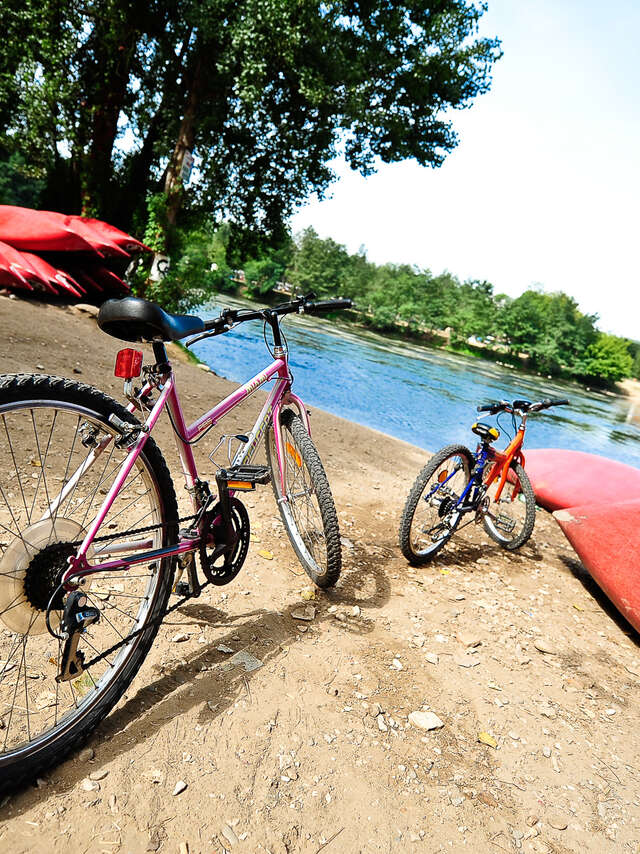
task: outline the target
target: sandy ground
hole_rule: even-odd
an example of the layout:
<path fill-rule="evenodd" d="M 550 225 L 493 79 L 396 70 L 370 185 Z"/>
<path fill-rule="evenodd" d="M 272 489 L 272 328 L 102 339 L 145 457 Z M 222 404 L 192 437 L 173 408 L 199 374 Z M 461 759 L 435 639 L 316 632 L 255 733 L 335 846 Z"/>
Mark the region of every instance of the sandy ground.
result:
<path fill-rule="evenodd" d="M 640 852 L 640 779 L 638 713 L 640 673 L 638 638 L 585 574 L 551 516 L 540 510 L 532 540 L 516 554 L 506 554 L 476 526 L 467 527 L 428 567 L 414 571 L 405 564 L 396 545 L 399 518 L 406 495 L 427 455 L 411 446 L 314 409 L 311 427 L 332 484 L 344 540 L 345 571 L 335 591 L 316 594 L 314 621 L 303 624 L 291 617 L 308 586 L 279 521 L 269 486 L 247 500 L 255 534 L 244 570 L 230 586 L 209 592 L 171 615 L 125 698 L 89 740 L 91 751 L 73 755 L 36 785 L 3 801 L 0 815 L 0 848 L 13 852 L 273 852 L 401 852 L 411 851 Z M 98 331 L 91 317 L 72 310 L 0 298 L 0 353 L 3 372 L 38 371 L 80 378 L 121 399 L 120 381 L 111 374 L 118 343 Z M 195 417 L 229 390 L 231 384 L 182 361 L 176 368 L 187 416 Z M 445 726 L 426 733 L 407 721 L 414 710 L 434 710 Z M 248 674 L 219 645 L 248 651 L 263 663 Z M 167 424 L 160 424 L 158 436 L 179 487 L 175 450 Z M 256 393 L 243 418 L 223 427 L 246 430 L 262 398 Z M 84 791 L 83 783 L 91 773 L 102 778 L 96 791 Z M 213 473 L 205 453 L 199 453 L 204 472 Z M 172 642 L 177 632 L 189 635 L 187 642 Z M 266 548 L 275 556 L 269 561 L 257 553 Z M 174 796 L 178 780 L 187 786 Z"/>

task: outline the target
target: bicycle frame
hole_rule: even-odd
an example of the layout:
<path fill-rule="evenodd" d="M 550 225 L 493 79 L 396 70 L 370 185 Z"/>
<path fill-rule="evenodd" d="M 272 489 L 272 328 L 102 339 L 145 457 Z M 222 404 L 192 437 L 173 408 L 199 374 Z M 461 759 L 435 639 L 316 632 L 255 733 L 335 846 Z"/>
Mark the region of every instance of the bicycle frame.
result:
<path fill-rule="evenodd" d="M 526 416 L 525 414 L 513 439 L 502 453 L 490 447 L 487 450 L 487 455 L 486 459 L 492 461 L 493 465 L 485 482 L 487 489 L 500 474 L 500 479 L 495 496 L 495 501 L 499 501 L 508 476 L 511 465 L 514 460 L 525 466 L 525 458 L 521 450 L 524 440 L 526 425 Z M 517 481 L 511 497 L 512 501 L 516 499 L 519 489 L 519 483 Z"/>
<path fill-rule="evenodd" d="M 524 467 L 525 463 L 524 455 L 521 450 L 526 428 L 526 416 L 525 414 L 514 437 L 505 450 L 501 452 L 483 443 L 479 444 L 475 454 L 476 470 L 461 494 L 455 507 L 463 513 L 475 508 L 478 490 L 483 484 L 487 489 L 500 475 L 500 479 L 494 501 L 499 501 L 501 495 L 508 476 L 511 464 L 514 460 L 518 462 Z M 431 492 L 429 497 L 434 494 L 454 476 L 454 470 Z M 510 501 L 516 500 L 519 490 L 519 482 L 516 482 Z M 487 462 L 493 462 L 492 467 L 486 480 L 483 476 Z M 472 499 L 469 504 L 465 504 L 466 499 L 472 489 L 474 490 Z"/>
<path fill-rule="evenodd" d="M 88 564 L 87 554 L 98 531 L 142 450 L 162 411 L 167 407 L 175 426 L 174 435 L 187 490 L 191 494 L 195 512 L 199 509 L 195 486 L 199 479 L 194 455 L 190 444 L 266 383 L 275 379 L 275 384 L 261 410 L 249 435 L 249 441 L 239 448 L 232 462 L 233 466 L 250 462 L 270 422 L 274 430 L 275 448 L 280 470 L 282 495 L 286 496 L 286 461 L 280 424 L 281 409 L 285 405 L 291 405 L 298 410 L 306 430 L 310 433 L 310 425 L 306 409 L 301 399 L 292 392 L 287 353 L 282 349 L 270 365 L 238 388 L 191 425 L 186 424 L 177 389 L 175 376 L 167 359 L 164 344 L 154 343 L 154 354 L 163 374 L 155 380 L 148 380 L 138 395 L 139 400 L 156 387 L 161 393 L 150 411 L 86 535 L 76 555 L 69 559 L 69 567 L 60 582 L 68 589 L 74 586 L 79 579 L 102 571 L 125 570 L 134 564 L 153 561 L 194 551 L 200 546 L 202 530 L 195 539 L 180 535 L 176 544 L 159 549 L 149 550 L 153 543 L 151 538 L 95 548 L 93 554 L 115 554 L 119 551 L 139 551 L 143 553 L 95 564 Z M 52 515 L 70 489 L 111 442 L 103 440 L 70 479 L 61 493 L 51 504 L 47 515 Z M 133 401 L 127 408 L 132 412 L 137 408 Z"/>

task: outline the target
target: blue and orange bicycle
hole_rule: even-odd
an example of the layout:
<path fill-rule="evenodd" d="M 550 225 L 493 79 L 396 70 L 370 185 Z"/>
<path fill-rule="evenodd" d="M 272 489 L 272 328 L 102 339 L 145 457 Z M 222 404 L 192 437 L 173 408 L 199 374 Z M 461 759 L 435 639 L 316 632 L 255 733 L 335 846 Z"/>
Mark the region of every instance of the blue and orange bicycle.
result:
<path fill-rule="evenodd" d="M 533 403 L 521 398 L 511 402 L 501 401 L 478 406 L 476 411 L 498 416 L 503 413 L 511 414 L 514 436 L 504 451 L 500 453 L 491 446 L 500 436 L 498 428 L 480 421 L 472 425 L 471 430 L 480 440 L 474 454 L 464 445 L 449 445 L 434 454 L 418 476 L 408 496 L 401 519 L 399 541 L 402 552 L 409 563 L 416 566 L 424 564 L 440 551 L 459 527 L 464 515 L 474 514 L 470 522 L 482 522 L 487 533 L 506 550 L 514 550 L 522 546 L 532 534 L 535 522 L 535 496 L 525 469 L 525 459 L 522 451 L 528 414 L 559 405 L 569 405 L 569 400 L 545 400 Z"/>

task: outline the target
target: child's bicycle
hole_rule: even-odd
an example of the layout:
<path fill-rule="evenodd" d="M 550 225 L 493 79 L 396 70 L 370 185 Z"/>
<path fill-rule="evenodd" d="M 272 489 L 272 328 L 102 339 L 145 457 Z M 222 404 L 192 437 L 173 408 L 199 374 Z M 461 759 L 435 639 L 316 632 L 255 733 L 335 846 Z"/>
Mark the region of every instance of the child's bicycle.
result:
<path fill-rule="evenodd" d="M 168 314 L 155 304 L 136 298 L 106 301 L 97 319 L 104 332 L 126 341 L 152 341 L 154 362 L 143 367 L 143 352 L 127 348 L 118 353 L 114 375 L 123 379 L 127 408 L 95 389 L 63 378 L 12 374 L 0 377 L 0 793 L 27 781 L 77 747 L 122 697 L 149 650 L 164 616 L 210 585 L 225 585 L 237 577 L 248 552 L 250 533 L 248 513 L 236 494 L 271 481 L 284 526 L 302 566 L 318 587 L 334 586 L 341 571 L 341 547 L 337 515 L 324 469 L 311 439 L 306 407 L 293 391 L 286 344 L 280 328 L 280 317 L 289 313 L 313 313 L 350 307 L 350 299 L 313 302 L 311 294 L 266 310 L 225 310 L 214 320 Z M 228 331 L 234 324 L 260 318 L 272 332 L 271 364 L 190 425 L 186 424 L 165 343 L 193 336 L 186 344 Z M 275 383 L 250 433 L 221 438 L 229 447 L 230 464 L 218 469 L 213 487 L 198 474 L 192 448 L 229 412 L 270 379 Z M 161 452 L 150 435 L 165 408 L 172 426 L 193 513 L 180 519 L 173 483 Z M 251 465 L 252 457 L 264 437 L 268 465 Z M 167 609 L 172 590 L 179 599 Z"/>
<path fill-rule="evenodd" d="M 524 468 L 525 462 L 522 450 L 528 414 L 559 405 L 568 405 L 568 400 L 545 400 L 534 403 L 519 399 L 512 402 L 500 401 L 477 407 L 477 411 L 492 414 L 511 413 L 515 436 L 503 452 L 496 451 L 490 444 L 501 436 L 497 428 L 482 422 L 475 422 L 470 429 L 481 439 L 474 454 L 464 445 L 449 445 L 434 454 L 418 476 L 408 496 L 401 519 L 399 541 L 403 555 L 413 565 L 421 565 L 429 561 L 451 538 L 465 514 L 473 513 L 475 517 L 466 524 L 482 522 L 487 533 L 505 549 L 516 550 L 530 538 L 535 522 L 535 497 Z M 516 424 L 516 416 L 520 416 L 520 425 Z"/>

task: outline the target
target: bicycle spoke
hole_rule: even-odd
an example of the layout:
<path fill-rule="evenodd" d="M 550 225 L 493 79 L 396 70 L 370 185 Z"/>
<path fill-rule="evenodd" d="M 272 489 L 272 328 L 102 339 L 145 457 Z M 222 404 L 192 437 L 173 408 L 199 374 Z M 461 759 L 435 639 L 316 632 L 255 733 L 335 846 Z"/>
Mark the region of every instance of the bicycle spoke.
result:
<path fill-rule="evenodd" d="M 6 560 L 0 567 L 0 768 L 3 757 L 41 738 L 50 738 L 74 721 L 80 721 L 111 684 L 144 635 L 130 635 L 143 628 L 156 601 L 164 563 L 158 562 L 155 569 L 103 571 L 84 579 L 87 601 L 98 610 L 99 620 L 81 635 L 79 645 L 93 665 L 65 684 L 54 679 L 61 669 L 64 644 L 47 632 L 44 619 L 45 610 L 56 589 L 58 574 L 66 567 L 66 548 L 82 540 L 130 451 L 104 441 L 114 433 L 101 422 L 74 408 L 26 403 L 0 407 L 0 560 Z M 161 547 L 164 540 L 162 512 L 155 478 L 140 455 L 122 485 L 98 533 L 100 546 L 127 542 L 127 531 L 149 526 L 149 549 Z M 103 443 L 103 458 L 93 464 L 93 449 L 82 444 L 86 424 L 93 443 Z M 50 562 L 58 560 L 55 573 L 43 555 L 52 548 Z M 86 556 L 91 563 L 99 559 L 91 547 Z M 51 611 L 53 628 L 62 610 Z M 54 552 L 59 543 L 63 551 Z"/>
<path fill-rule="evenodd" d="M 19 486 L 26 515 L 28 516 L 28 511 L 23 487 L 18 468 L 10 435 L 7 429 L 6 420 L 5 416 L 3 414 L 3 423 L 6 437 L 10 450 L 12 460 L 16 476 Z"/>

